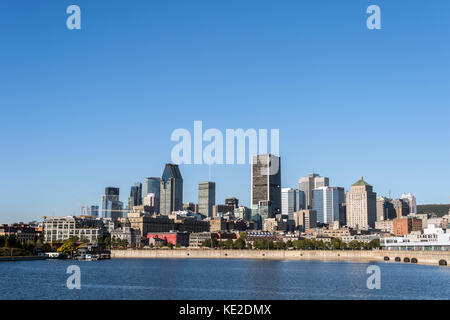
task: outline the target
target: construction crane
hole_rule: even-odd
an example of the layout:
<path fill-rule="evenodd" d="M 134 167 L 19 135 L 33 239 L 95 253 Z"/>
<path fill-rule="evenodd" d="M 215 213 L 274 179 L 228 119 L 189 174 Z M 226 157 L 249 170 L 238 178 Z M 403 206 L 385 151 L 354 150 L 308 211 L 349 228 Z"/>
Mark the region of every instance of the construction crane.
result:
<path fill-rule="evenodd" d="M 78 201 L 78 205 L 80 206 L 81 212 L 81 216 L 85 215 L 84 214 L 84 212 L 85 206 Z"/>

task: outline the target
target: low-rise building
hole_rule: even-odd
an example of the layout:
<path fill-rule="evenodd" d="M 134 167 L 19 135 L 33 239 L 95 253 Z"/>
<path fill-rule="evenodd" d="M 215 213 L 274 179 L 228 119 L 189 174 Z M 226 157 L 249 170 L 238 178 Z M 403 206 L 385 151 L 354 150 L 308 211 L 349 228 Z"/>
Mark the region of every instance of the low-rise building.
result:
<path fill-rule="evenodd" d="M 432 251 L 450 251 L 450 235 L 447 229 L 438 228 L 431 224 L 428 228 L 424 229 L 422 233 L 415 233 L 401 237 L 385 237 L 381 238 L 380 243 L 382 249 L 389 250 L 409 250 Z"/>
<path fill-rule="evenodd" d="M 217 233 L 205 232 L 200 232 L 198 233 L 191 233 L 189 236 L 189 248 L 194 249 L 196 249 L 201 248 L 202 244 L 207 240 L 218 239 L 218 235 Z"/>
<path fill-rule="evenodd" d="M 180 245 L 178 246 L 188 247 L 189 245 L 190 234 L 187 232 L 180 232 L 172 231 L 174 232 L 152 233 L 148 233 L 147 236 L 148 239 L 159 239 L 164 240 L 165 245 L 170 244 L 174 245 L 175 246 Z M 152 243 L 151 240 L 150 243 Z"/>
<path fill-rule="evenodd" d="M 4 224 L 0 226 L 0 236 L 4 236 L 6 237 L 11 236 L 15 236 L 19 242 L 25 242 L 29 241 L 34 242 L 38 240 L 43 240 L 43 228 L 41 227 L 32 226 L 25 224 L 12 224 L 10 225 Z"/>
<path fill-rule="evenodd" d="M 379 220 L 375 222 L 375 229 L 386 232 L 393 233 L 394 233 L 394 225 L 393 220 Z"/>
<path fill-rule="evenodd" d="M 97 243 L 97 238 L 104 235 L 104 225 L 101 218 L 86 217 L 66 216 L 68 217 L 59 217 L 45 218 L 43 223 L 44 237 L 44 241 L 49 243 L 58 242 L 62 242 L 70 238 L 76 238 L 79 240 L 86 239 L 91 243 Z"/>
<path fill-rule="evenodd" d="M 129 245 L 133 244 L 138 245 L 140 245 L 141 241 L 141 235 L 140 230 L 136 230 L 130 227 L 126 226 L 115 229 L 111 233 L 111 239 L 115 239 L 114 238 L 122 240 L 126 240 Z"/>
<path fill-rule="evenodd" d="M 297 212 L 294 212 L 293 216 L 296 230 L 297 229 L 303 231 L 314 228 L 317 226 L 317 214 L 315 210 L 301 210 Z"/>
<path fill-rule="evenodd" d="M 410 233 L 414 231 L 422 231 L 422 220 L 411 216 L 403 216 L 393 219 L 393 233 L 397 236 L 402 236 Z"/>

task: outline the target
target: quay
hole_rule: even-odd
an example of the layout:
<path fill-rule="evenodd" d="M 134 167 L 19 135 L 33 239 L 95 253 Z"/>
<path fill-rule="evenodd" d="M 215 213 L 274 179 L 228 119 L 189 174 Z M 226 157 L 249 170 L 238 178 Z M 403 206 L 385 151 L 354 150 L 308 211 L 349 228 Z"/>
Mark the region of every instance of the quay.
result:
<path fill-rule="evenodd" d="M 224 250 L 196 249 L 192 250 L 186 249 L 129 249 L 125 250 L 111 250 L 111 258 L 179 258 L 216 259 L 249 259 L 272 260 L 308 260 L 331 261 L 375 262 L 379 262 L 430 265 L 439 266 L 448 266 L 450 262 L 450 251 L 412 251 L 390 250 Z"/>

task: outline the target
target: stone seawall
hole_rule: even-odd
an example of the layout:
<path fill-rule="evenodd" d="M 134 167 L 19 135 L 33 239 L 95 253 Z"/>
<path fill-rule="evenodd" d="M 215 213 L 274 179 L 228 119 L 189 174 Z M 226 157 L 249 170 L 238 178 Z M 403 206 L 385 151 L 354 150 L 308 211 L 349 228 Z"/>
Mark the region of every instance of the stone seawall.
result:
<path fill-rule="evenodd" d="M 386 251 L 382 250 L 364 251 L 355 251 L 347 250 L 343 251 L 325 250 L 226 250 L 192 250 L 178 249 L 170 250 L 160 249 L 156 250 L 144 249 L 136 250 L 131 249 L 127 250 L 111 250 L 111 258 L 176 258 L 219 259 L 245 259 L 280 260 L 306 260 L 339 261 L 372 262 L 384 262 L 413 263 L 431 265 L 450 264 L 450 252 L 446 251 L 441 252 L 403 251 Z"/>

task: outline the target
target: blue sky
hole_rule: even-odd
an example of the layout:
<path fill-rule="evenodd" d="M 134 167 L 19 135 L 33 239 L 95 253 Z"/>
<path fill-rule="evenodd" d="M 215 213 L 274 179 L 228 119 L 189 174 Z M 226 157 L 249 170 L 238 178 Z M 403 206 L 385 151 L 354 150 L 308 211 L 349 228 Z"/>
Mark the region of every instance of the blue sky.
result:
<path fill-rule="evenodd" d="M 27 221 L 51 214 L 65 215 L 79 212 L 78 202 L 98 205 L 105 186 L 121 187 L 121 199 L 126 202 L 130 186 L 148 176 L 160 176 L 175 143 L 170 141 L 172 131 L 179 128 L 193 129 L 193 120 L 202 120 L 205 128 L 279 129 L 283 187 L 296 187 L 298 178 L 314 171 L 331 178 L 331 185 L 348 187 L 362 175 L 380 195 L 414 192 L 419 203 L 448 203 L 450 174 L 449 166 L 450 72 L 450 1 L 370 1 L 230 0 L 156 1 L 44 0 L 40 1 L 4 0 L 0 2 L 0 135 L 0 222 Z M 217 186 L 217 202 L 223 202 L 226 196 L 236 196 L 247 206 L 250 201 L 250 169 L 248 165 L 215 166 L 210 169 Z M 197 183 L 208 179 L 208 165 L 181 165 L 184 182 L 184 202 L 197 201 Z M 66 8 L 71 4 L 80 5 L 82 12 L 82 31 L 66 29 Z M 371 4 L 380 5 L 382 15 L 382 30 L 367 30 L 365 9 Z"/>

